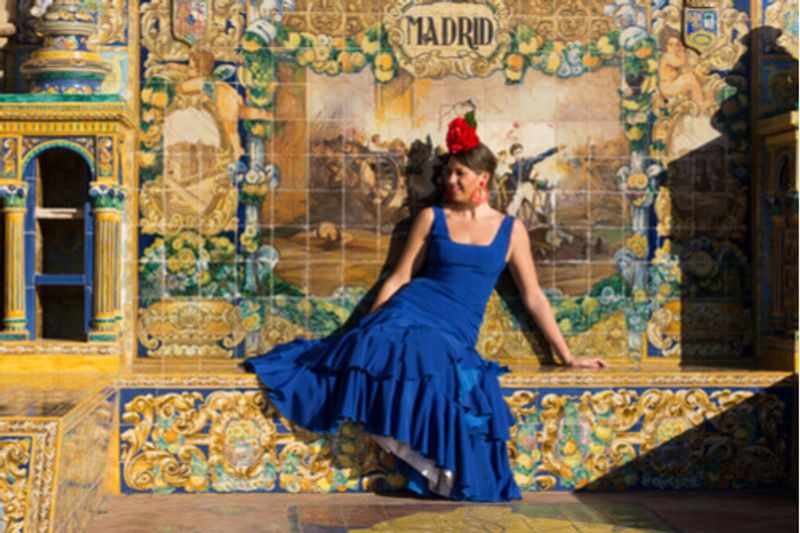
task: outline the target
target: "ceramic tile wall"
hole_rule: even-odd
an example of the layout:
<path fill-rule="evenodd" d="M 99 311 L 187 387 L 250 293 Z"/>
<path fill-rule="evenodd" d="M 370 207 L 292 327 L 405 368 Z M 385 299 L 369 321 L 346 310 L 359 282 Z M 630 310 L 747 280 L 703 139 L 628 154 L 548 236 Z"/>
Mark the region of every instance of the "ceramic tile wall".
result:
<path fill-rule="evenodd" d="M 749 4 L 728 1 L 692 16 L 685 38 L 681 38 L 682 2 L 491 1 L 510 40 L 489 70 L 438 77 L 404 66 L 401 50 L 390 42 L 394 3 L 338 0 L 324 3 L 301 0 L 272 9 L 236 1 L 201 9 L 177 0 L 174 19 L 167 17 L 169 1 L 141 3 L 140 91 L 140 143 L 138 151 L 138 352 L 140 360 L 230 359 L 258 353 L 298 335 L 321 336 L 353 322 L 365 309 L 396 256 L 411 217 L 437 194 L 432 155 L 442 146 L 447 122 L 474 103 L 480 136 L 500 158 L 491 204 L 522 219 L 528 228 L 539 277 L 574 353 L 628 362 L 654 358 L 679 362 L 723 362 L 751 355 L 748 228 L 749 56 L 745 38 L 751 26 Z M 546 354 L 506 277 L 490 301 L 479 344 L 486 358 L 534 362 Z M 532 170 L 517 187 L 514 161 L 530 161 Z M 712 35 L 715 46 L 702 45 L 703 30 Z M 209 23 L 219 15 L 227 24 Z"/>
<path fill-rule="evenodd" d="M 790 472 L 793 399 L 797 387 L 789 375 L 745 373 L 683 375 L 672 373 L 658 376 L 638 374 L 586 380 L 584 376 L 557 374 L 514 378 L 502 391 L 517 421 L 511 429 L 509 453 L 516 480 L 524 491 L 547 491 L 649 489 L 719 489 L 787 486 Z M 379 486 L 402 487 L 404 480 L 390 460 L 358 426 L 344 424 L 337 435 L 320 435 L 299 431 L 263 402 L 263 390 L 251 387 L 249 377 L 223 377 L 139 376 L 121 384 L 119 469 L 123 493 L 265 492 L 328 493 L 370 490 Z"/>

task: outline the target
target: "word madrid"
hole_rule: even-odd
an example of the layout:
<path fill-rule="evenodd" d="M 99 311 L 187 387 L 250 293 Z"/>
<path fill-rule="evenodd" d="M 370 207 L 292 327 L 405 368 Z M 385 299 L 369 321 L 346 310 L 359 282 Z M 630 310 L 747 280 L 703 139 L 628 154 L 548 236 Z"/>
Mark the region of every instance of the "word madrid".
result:
<path fill-rule="evenodd" d="M 491 45 L 495 35 L 495 27 L 491 18 L 480 16 L 406 16 L 406 45 L 417 46 L 450 46 L 467 47 L 471 50 L 475 51 L 480 47 Z"/>

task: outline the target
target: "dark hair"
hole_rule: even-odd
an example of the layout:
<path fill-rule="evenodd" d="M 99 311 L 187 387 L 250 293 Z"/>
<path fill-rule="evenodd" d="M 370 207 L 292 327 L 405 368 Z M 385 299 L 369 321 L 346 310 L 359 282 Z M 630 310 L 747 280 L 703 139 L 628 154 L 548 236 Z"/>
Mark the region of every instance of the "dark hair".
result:
<path fill-rule="evenodd" d="M 659 34 L 657 39 L 659 44 L 659 48 L 662 52 L 666 51 L 668 42 L 670 38 L 676 38 L 681 45 L 683 45 L 680 32 L 670 28 L 666 27 Z"/>
<path fill-rule="evenodd" d="M 493 153 L 485 144 L 482 143 L 477 146 L 468 150 L 449 154 L 449 160 L 453 160 L 464 165 L 476 173 L 486 171 L 489 175 L 489 179 L 493 178 L 497 165 L 497 161 L 496 157 Z"/>
<path fill-rule="evenodd" d="M 213 53 L 207 50 L 196 50 L 190 53 L 189 58 L 190 61 L 194 62 L 199 75 L 204 76 L 210 76 L 213 70 L 215 59 Z"/>

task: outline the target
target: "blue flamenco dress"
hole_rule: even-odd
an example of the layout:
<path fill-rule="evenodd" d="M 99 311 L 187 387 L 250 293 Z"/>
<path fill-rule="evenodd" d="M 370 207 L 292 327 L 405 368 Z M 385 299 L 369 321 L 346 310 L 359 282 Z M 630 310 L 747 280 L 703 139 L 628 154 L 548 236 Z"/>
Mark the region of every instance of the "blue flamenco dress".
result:
<path fill-rule="evenodd" d="M 506 216 L 490 245 L 473 245 L 451 241 L 442 209 L 435 206 L 425 272 L 402 286 L 382 306 L 362 318 L 353 329 L 318 339 L 299 338 L 275 347 L 266 354 L 244 360 L 245 367 L 258 375 L 275 407 L 291 422 L 316 433 L 334 433 L 345 419 L 357 422 L 384 448 L 402 459 L 400 463 L 409 480 L 407 488 L 424 495 L 439 495 L 455 500 L 492 501 L 520 499 L 520 492 L 509 465 L 507 445 L 515 418 L 504 400 L 497 376 L 510 371 L 508 367 L 483 359 L 475 348 L 486 305 L 504 265 L 514 217 Z"/>

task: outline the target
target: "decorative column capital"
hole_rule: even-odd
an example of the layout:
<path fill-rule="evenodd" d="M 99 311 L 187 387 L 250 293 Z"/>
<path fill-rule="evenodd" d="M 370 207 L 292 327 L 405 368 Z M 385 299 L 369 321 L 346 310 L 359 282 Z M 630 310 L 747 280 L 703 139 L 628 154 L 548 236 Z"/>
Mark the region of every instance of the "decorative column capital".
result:
<path fill-rule="evenodd" d="M 38 34 L 43 36 L 42 48 L 35 50 L 20 68 L 21 72 L 30 79 L 32 93 L 85 94 L 99 93 L 102 80 L 111 72 L 109 64 L 96 50 L 96 45 L 91 41 L 97 32 L 98 10 L 96 4 L 71 0 L 36 0 L 30 12 L 37 20 L 35 27 Z"/>
<path fill-rule="evenodd" d="M 4 185 L 0 186 L 0 199 L 1 197 L 5 208 L 14 208 L 25 207 L 27 192 L 27 185 L 23 183 L 19 185 Z"/>
<path fill-rule="evenodd" d="M 124 187 L 114 184 L 110 185 L 105 183 L 90 182 L 89 196 L 92 198 L 94 209 L 113 209 L 122 211 L 124 207 L 124 201 L 127 196 L 127 193 Z"/>

